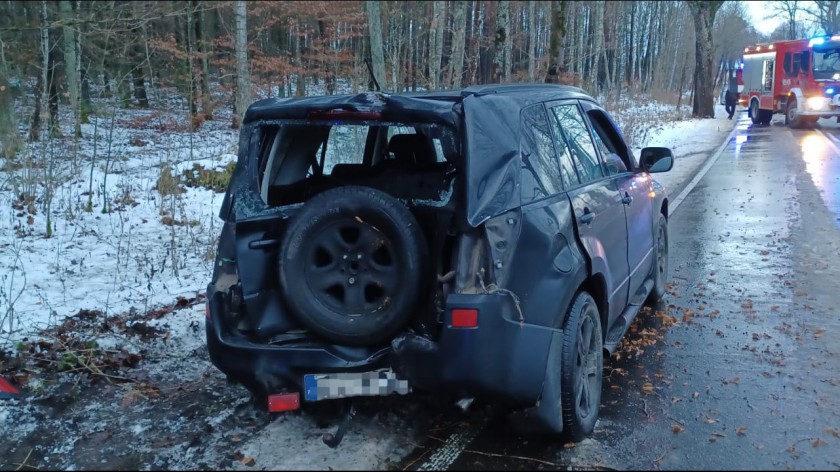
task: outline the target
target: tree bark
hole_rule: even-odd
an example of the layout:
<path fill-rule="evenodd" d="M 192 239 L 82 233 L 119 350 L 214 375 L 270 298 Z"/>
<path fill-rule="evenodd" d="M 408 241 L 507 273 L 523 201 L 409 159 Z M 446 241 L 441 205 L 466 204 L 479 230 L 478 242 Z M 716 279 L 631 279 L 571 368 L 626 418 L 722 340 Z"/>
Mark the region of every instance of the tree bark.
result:
<path fill-rule="evenodd" d="M 545 83 L 552 83 L 556 84 L 560 83 L 560 76 L 563 71 L 563 65 L 559 62 L 560 52 L 565 35 L 565 0 L 553 2 L 551 13 L 551 29 L 549 43 L 549 61 L 548 68 L 545 79 Z"/>
<path fill-rule="evenodd" d="M 381 19 L 380 5 L 379 1 L 371 0 L 365 1 L 368 19 L 369 39 L 371 54 L 371 65 L 376 82 L 381 86 L 385 83 L 386 78 L 383 45 Z M 374 86 L 371 80 L 371 90 Z"/>
<path fill-rule="evenodd" d="M 433 1 L 433 12 L 431 24 L 429 31 L 429 51 L 430 55 L 429 72 L 429 88 L 433 90 L 439 88 L 439 78 L 442 58 L 445 18 L 444 19 L 445 7 L 445 3 L 439 0 Z"/>
<path fill-rule="evenodd" d="M 462 87 L 462 82 L 464 59 L 465 33 L 466 25 L 466 11 L 467 5 L 465 1 L 454 1 L 453 12 L 453 25 L 452 52 L 451 75 L 451 86 L 457 89 Z"/>
<path fill-rule="evenodd" d="M 62 28 L 64 47 L 65 73 L 66 74 L 69 98 L 74 120 L 74 135 L 81 138 L 81 126 L 79 102 L 79 71 L 77 65 L 76 37 L 75 24 L 73 17 L 72 7 L 69 0 L 60 0 L 59 5 L 61 17 L 63 23 Z"/>
<path fill-rule="evenodd" d="M 510 73 L 509 65 L 510 61 L 508 48 L 510 31 L 509 10 L 509 0 L 500 0 L 498 3 L 498 8 L 496 16 L 496 24 L 494 40 L 493 82 L 500 83 L 508 80 Z"/>
<path fill-rule="evenodd" d="M 17 88 L 12 88 L 8 80 L 8 70 L 5 63 L 0 64 L 0 147 L 1 155 L 8 159 L 12 158 L 16 153 L 22 149 L 22 141 L 18 129 L 16 116 L 14 110 L 14 97 Z M 4 44 L 0 42 L 0 48 L 4 48 Z"/>
<path fill-rule="evenodd" d="M 694 76 L 695 91 L 693 103 L 693 116 L 703 118 L 714 118 L 714 95 L 713 90 L 714 72 L 712 68 L 713 39 L 712 34 L 712 27 L 716 12 L 724 1 L 705 1 L 697 0 L 687 2 L 693 16 L 695 27 L 695 46 L 696 62 Z"/>
<path fill-rule="evenodd" d="M 593 22 L 594 30 L 594 35 L 592 47 L 592 62 L 590 70 L 590 81 L 592 93 L 596 94 L 600 92 L 601 85 L 600 74 L 600 60 L 603 54 L 604 40 L 604 0 L 596 0 L 594 5 L 595 11 Z"/>
<path fill-rule="evenodd" d="M 536 0 L 530 0 L 528 8 L 528 27 L 529 31 L 528 42 L 528 73 L 529 81 L 534 82 L 536 77 L 536 65 L 537 59 L 535 56 L 538 26 L 535 19 L 536 13 Z"/>
<path fill-rule="evenodd" d="M 197 1 L 193 0 L 199 12 L 195 22 L 195 35 L 198 47 L 200 58 L 201 72 L 199 76 L 201 97 L 201 103 L 202 113 L 205 120 L 213 120 L 213 103 L 209 85 L 209 53 L 207 49 L 207 24 L 205 10 L 206 4 L 201 1 Z"/>
<path fill-rule="evenodd" d="M 251 85 L 248 61 L 247 15 L 247 6 L 245 0 L 237 0 L 234 5 L 235 23 L 235 50 L 237 77 L 237 90 L 233 123 L 233 127 L 236 129 L 240 127 L 246 110 L 250 103 L 251 99 Z"/>

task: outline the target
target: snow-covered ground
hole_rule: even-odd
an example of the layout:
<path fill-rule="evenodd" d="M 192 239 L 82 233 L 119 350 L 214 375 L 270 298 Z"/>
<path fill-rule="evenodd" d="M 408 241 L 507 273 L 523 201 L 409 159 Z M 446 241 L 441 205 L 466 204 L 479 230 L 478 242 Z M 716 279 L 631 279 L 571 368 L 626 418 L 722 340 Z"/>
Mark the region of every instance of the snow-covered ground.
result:
<path fill-rule="evenodd" d="M 188 299 L 201 296 L 211 275 L 214 249 L 220 223 L 218 213 L 224 193 L 197 187 L 180 186 L 180 192 L 168 192 L 157 183 L 168 168 L 173 177 L 196 165 L 217 170 L 236 159 L 237 132 L 229 127 L 229 113 L 202 124 L 197 132 L 189 133 L 184 111 L 119 110 L 113 122 L 107 112 L 82 127 L 83 137 L 75 151 L 70 129 L 63 129 L 64 139 L 30 144 L 16 166 L 0 160 L 0 289 L 0 347 L 6 349 L 44 327 L 52 326 L 82 310 L 100 311 L 106 316 L 130 312 L 142 313 L 176 301 L 179 296 Z M 677 157 L 674 172 L 656 177 L 667 186 L 684 178 L 710 150 L 716 148 L 733 125 L 718 106 L 717 118 L 674 121 L 674 107 L 649 103 L 636 108 L 623 106 L 614 115 L 638 154 L 642 144 L 671 147 Z M 185 324 L 204 322 L 198 307 L 190 320 L 180 320 Z M 34 202 L 20 198 L 26 192 L 36 195 Z M 52 235 L 47 237 L 47 202 Z"/>

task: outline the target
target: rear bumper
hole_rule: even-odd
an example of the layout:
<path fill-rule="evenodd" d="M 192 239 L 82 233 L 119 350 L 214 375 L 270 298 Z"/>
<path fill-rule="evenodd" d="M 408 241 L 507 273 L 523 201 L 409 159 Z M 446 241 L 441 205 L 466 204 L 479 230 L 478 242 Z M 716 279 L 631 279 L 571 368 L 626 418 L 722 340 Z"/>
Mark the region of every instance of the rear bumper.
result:
<path fill-rule="evenodd" d="M 261 396 L 298 391 L 305 393 L 304 375 L 361 372 L 370 372 L 381 369 L 392 369 L 413 388 L 465 396 L 490 398 L 521 406 L 533 405 L 541 394 L 550 342 L 560 342 L 561 331 L 521 322 L 513 297 L 501 293 L 468 295 L 454 294 L 448 296 L 444 324 L 437 342 L 415 334 L 404 333 L 393 339 L 390 346 L 370 347 L 346 347 L 314 342 L 281 345 L 258 343 L 228 332 L 222 320 L 224 295 L 208 291 L 209 315 L 206 325 L 207 343 L 211 361 L 221 371 L 256 394 Z M 452 328 L 452 308 L 478 309 L 478 326 L 471 328 Z"/>
<path fill-rule="evenodd" d="M 438 343 L 410 334 L 403 334 L 394 339 L 395 370 L 417 386 L 427 390 L 441 389 L 465 396 L 482 396 L 524 406 L 535 404 L 541 394 L 549 348 L 553 338 L 560 343 L 562 331 L 522 322 L 513 296 L 497 292 L 488 294 L 452 294 L 448 296 L 443 327 Z M 478 325 L 473 328 L 452 328 L 452 310 L 456 309 L 478 309 Z"/>
<path fill-rule="evenodd" d="M 209 317 L 206 321 L 207 346 L 212 363 L 232 380 L 240 383 L 258 396 L 304 390 L 304 375 L 313 373 L 366 372 L 389 366 L 391 347 L 366 348 L 349 348 L 313 342 L 299 342 L 292 345 L 276 345 L 253 342 L 242 336 L 234 335 L 227 330 L 222 320 L 224 297 L 222 293 L 208 291 Z"/>

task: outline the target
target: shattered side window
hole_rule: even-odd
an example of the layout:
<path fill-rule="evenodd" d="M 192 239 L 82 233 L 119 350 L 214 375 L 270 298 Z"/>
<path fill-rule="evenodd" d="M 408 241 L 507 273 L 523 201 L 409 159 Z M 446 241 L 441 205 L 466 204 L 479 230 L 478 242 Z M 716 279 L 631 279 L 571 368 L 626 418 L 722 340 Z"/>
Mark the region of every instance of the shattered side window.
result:
<path fill-rule="evenodd" d="M 595 149 L 595 145 L 591 137 L 587 126 L 580 111 L 576 105 L 561 105 L 552 107 L 552 115 L 565 137 L 573 159 L 574 165 L 581 183 L 587 183 L 604 177 L 604 172 L 601 166 L 601 162 Z"/>
<path fill-rule="evenodd" d="M 526 203 L 559 193 L 562 189 L 560 171 L 557 163 L 548 121 L 543 105 L 539 104 L 523 109 L 520 116 L 521 124 L 520 151 L 520 179 L 522 204 Z"/>

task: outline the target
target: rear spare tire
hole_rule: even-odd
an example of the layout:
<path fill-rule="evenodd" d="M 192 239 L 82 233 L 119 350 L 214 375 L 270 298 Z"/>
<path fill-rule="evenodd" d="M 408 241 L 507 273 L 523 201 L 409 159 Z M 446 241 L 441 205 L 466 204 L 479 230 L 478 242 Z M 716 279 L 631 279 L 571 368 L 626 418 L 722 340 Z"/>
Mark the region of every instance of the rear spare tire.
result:
<path fill-rule="evenodd" d="M 299 320 L 314 332 L 338 344 L 359 346 L 375 344 L 388 340 L 407 322 L 421 293 L 425 278 L 428 249 L 419 225 L 408 209 L 400 202 L 386 193 L 372 188 L 357 186 L 345 186 L 324 191 L 308 201 L 290 221 L 280 249 L 279 272 L 281 289 L 286 303 Z"/>

